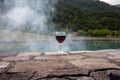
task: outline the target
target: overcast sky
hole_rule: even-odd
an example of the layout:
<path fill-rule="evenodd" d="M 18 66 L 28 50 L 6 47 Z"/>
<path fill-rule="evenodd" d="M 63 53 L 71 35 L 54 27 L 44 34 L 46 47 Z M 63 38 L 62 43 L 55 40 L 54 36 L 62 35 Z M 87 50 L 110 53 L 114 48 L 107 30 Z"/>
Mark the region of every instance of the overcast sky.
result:
<path fill-rule="evenodd" d="M 120 4 L 120 0 L 100 0 L 106 2 L 113 5 L 118 4 Z"/>

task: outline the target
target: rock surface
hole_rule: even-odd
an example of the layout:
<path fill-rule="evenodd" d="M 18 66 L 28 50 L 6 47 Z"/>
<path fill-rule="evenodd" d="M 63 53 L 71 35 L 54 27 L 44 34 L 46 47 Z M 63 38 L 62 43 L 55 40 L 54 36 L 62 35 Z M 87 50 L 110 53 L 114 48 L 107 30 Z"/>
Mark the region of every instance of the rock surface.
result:
<path fill-rule="evenodd" d="M 0 69 L 3 68 L 7 68 L 10 63 L 6 62 L 0 62 Z"/>
<path fill-rule="evenodd" d="M 78 60 L 70 61 L 70 63 L 82 69 L 95 70 L 104 69 L 115 68 L 118 69 L 116 68 L 120 69 L 120 66 L 116 65 L 117 64 L 110 63 L 106 60 L 102 59 L 84 59 L 82 60 Z"/>
<path fill-rule="evenodd" d="M 3 61 L 22 61 L 29 60 L 31 58 L 28 56 L 18 56 L 20 57 L 17 56 L 15 57 L 7 57 L 3 58 Z"/>
<path fill-rule="evenodd" d="M 112 80 L 120 80 L 120 71 L 116 70 L 109 70 L 108 69 L 107 74 L 110 78 Z"/>
<path fill-rule="evenodd" d="M 33 53 L 31 52 L 16 54 L 1 54 L 0 57 L 0 80 L 120 80 L 120 50 L 102 50 L 100 51 L 77 51 L 62 53 L 63 54 L 56 52 L 52 52 L 49 54 L 48 52 L 43 55 L 42 53 L 34 52 Z"/>
<path fill-rule="evenodd" d="M 15 64 L 14 68 L 12 68 L 11 67 L 10 72 L 29 72 L 33 71 L 31 72 L 38 71 L 46 71 L 44 72 L 50 71 L 55 69 L 55 70 L 59 69 L 63 69 L 65 67 L 65 63 L 59 63 L 55 61 L 35 61 L 32 60 L 28 61 L 22 62 Z"/>

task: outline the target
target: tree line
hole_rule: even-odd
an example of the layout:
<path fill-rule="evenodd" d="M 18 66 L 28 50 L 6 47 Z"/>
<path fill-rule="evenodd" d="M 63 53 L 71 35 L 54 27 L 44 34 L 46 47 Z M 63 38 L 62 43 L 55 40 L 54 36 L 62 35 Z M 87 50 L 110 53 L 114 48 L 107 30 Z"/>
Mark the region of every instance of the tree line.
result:
<path fill-rule="evenodd" d="M 58 4 L 56 6 L 56 10 L 54 14 L 52 19 L 56 26 L 55 29 L 58 30 L 63 30 L 67 32 L 69 32 L 73 31 L 78 32 L 79 35 L 100 36 L 118 36 L 116 37 L 120 36 L 120 8 L 115 6 L 110 5 L 106 3 L 102 2 L 98 0 L 58 0 Z"/>

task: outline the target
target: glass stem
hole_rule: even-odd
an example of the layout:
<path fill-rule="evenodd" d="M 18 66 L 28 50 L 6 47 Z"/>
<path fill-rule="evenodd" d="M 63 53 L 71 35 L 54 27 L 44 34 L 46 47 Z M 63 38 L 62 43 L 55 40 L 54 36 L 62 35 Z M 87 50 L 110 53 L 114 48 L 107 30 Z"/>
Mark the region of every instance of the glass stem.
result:
<path fill-rule="evenodd" d="M 60 44 L 60 51 L 62 50 L 62 46 L 61 48 L 62 44 Z"/>

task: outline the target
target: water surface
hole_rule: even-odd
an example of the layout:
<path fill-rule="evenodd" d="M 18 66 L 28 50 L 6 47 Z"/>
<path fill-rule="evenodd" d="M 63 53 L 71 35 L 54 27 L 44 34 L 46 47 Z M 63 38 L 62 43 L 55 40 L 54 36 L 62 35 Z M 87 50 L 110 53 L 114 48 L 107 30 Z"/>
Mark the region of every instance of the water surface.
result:
<path fill-rule="evenodd" d="M 57 41 L 51 40 L 47 41 L 48 40 L 44 41 L 20 41 L 4 42 L 0 42 L 0 53 L 15 53 L 30 52 L 50 52 L 59 51 L 59 43 L 58 45 Z M 97 50 L 112 49 L 120 49 L 120 41 L 97 41 L 91 40 L 93 41 L 87 41 L 78 40 L 74 41 L 65 41 L 62 45 L 62 50 L 65 51 L 77 51 L 92 50 L 92 51 Z"/>

